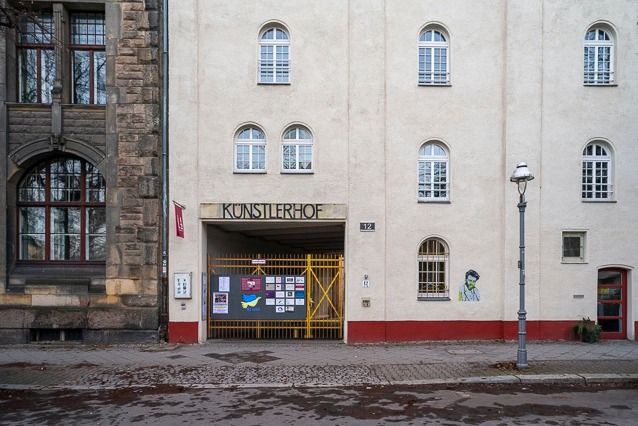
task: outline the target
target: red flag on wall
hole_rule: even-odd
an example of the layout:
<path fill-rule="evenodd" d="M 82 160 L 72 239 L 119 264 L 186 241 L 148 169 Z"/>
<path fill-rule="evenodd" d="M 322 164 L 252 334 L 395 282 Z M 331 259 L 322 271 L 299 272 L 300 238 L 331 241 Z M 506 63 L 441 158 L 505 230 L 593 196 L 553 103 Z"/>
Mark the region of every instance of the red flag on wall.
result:
<path fill-rule="evenodd" d="M 182 238 L 184 238 L 184 231 L 183 212 L 184 206 L 173 201 L 175 209 L 176 227 L 176 236 Z"/>

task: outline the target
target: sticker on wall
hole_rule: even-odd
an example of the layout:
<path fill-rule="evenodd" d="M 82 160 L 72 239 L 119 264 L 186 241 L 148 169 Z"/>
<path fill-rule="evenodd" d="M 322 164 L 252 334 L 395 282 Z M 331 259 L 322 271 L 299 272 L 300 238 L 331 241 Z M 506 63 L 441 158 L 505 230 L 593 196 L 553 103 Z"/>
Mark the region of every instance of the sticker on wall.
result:
<path fill-rule="evenodd" d="M 218 292 L 213 292 L 213 314 L 228 314 L 228 293 Z"/>
<path fill-rule="evenodd" d="M 275 279 L 275 283 L 280 284 L 282 283 L 282 278 L 281 276 L 277 276 Z"/>
<path fill-rule="evenodd" d="M 254 294 L 242 294 L 241 297 L 242 297 L 241 302 L 242 308 L 248 311 L 255 312 L 259 312 L 261 309 L 257 306 L 261 297 Z"/>
<path fill-rule="evenodd" d="M 305 299 L 295 299 L 295 305 L 299 306 L 303 306 L 305 303 Z"/>
<path fill-rule="evenodd" d="M 285 277 L 285 281 L 287 284 L 290 283 L 294 284 L 295 282 L 295 277 Z"/>
<path fill-rule="evenodd" d="M 305 283 L 305 277 L 303 277 L 299 276 L 301 277 L 296 277 L 296 282 L 297 284 L 301 284 Z"/>
<path fill-rule="evenodd" d="M 274 306 L 275 304 L 275 299 L 269 298 L 267 298 L 266 301 L 266 305 L 269 306 Z"/>
<path fill-rule="evenodd" d="M 470 268 L 465 274 L 465 279 L 464 283 L 460 286 L 458 300 L 461 301 L 480 301 L 480 294 L 479 290 L 476 285 L 476 284 L 480 277 L 478 273 Z"/>
<path fill-rule="evenodd" d="M 275 284 L 266 284 L 266 291 L 274 291 L 275 289 Z"/>
<path fill-rule="evenodd" d="M 285 289 L 287 291 L 294 291 L 295 289 L 295 284 L 286 284 Z"/>
<path fill-rule="evenodd" d="M 283 289 L 282 284 L 276 284 L 275 286 L 275 290 L 280 291 Z"/>
<path fill-rule="evenodd" d="M 295 284 L 295 290 L 297 290 L 301 291 L 305 290 L 305 284 L 301 283 L 303 284 Z"/>
<path fill-rule="evenodd" d="M 286 311 L 289 312 L 294 312 L 295 308 L 294 310 L 294 306 L 286 306 Z"/>
<path fill-rule="evenodd" d="M 276 306 L 275 312 L 278 313 L 284 313 L 285 311 L 285 306 Z"/>
<path fill-rule="evenodd" d="M 241 291 L 261 291 L 261 277 L 242 277 L 241 280 Z"/>
<path fill-rule="evenodd" d="M 284 305 L 285 305 L 285 299 L 281 299 L 277 298 L 279 299 L 274 299 L 276 300 L 276 304 L 277 306 Z"/>
<path fill-rule="evenodd" d="M 266 284 L 273 283 L 275 282 L 275 277 L 271 276 L 267 276 L 265 280 Z"/>

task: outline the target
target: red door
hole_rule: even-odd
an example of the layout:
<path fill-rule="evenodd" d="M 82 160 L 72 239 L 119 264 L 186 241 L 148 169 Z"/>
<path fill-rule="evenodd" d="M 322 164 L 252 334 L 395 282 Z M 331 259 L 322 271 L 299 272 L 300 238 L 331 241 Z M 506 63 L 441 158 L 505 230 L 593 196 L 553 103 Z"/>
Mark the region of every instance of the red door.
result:
<path fill-rule="evenodd" d="M 598 315 L 598 323 L 602 328 L 601 338 L 605 339 L 627 339 L 627 334 L 626 330 L 627 324 L 627 275 L 626 270 L 610 268 L 598 270 L 598 303 L 597 307 Z"/>

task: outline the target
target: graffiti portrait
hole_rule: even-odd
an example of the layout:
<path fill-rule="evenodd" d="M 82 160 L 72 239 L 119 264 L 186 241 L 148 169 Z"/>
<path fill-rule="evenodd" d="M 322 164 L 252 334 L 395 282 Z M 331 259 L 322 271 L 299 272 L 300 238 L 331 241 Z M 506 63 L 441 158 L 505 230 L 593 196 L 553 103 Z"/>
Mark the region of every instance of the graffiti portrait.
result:
<path fill-rule="evenodd" d="M 459 301 L 480 301 L 480 295 L 479 290 L 476 285 L 477 282 L 480 277 L 478 273 L 470 268 L 465 274 L 465 280 L 459 289 Z"/>

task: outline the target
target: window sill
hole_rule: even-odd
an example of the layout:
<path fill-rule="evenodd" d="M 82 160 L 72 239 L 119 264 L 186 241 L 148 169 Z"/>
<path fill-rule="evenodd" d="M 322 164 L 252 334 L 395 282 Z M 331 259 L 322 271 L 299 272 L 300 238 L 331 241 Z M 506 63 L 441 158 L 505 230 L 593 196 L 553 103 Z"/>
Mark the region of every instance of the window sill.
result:
<path fill-rule="evenodd" d="M 314 174 L 314 171 L 313 170 L 305 171 L 307 170 L 302 171 L 286 170 L 281 170 L 280 172 L 281 174 L 296 175 L 310 175 Z"/>
<path fill-rule="evenodd" d="M 561 262 L 561 264 L 587 264 L 589 263 L 583 260 L 577 259 L 572 260 L 568 259 L 562 259 Z"/>
<path fill-rule="evenodd" d="M 584 87 L 617 87 L 618 85 L 619 84 L 615 82 L 613 83 L 583 83 Z"/>
<path fill-rule="evenodd" d="M 418 86 L 421 87 L 451 87 L 452 85 L 452 84 L 448 82 L 449 83 L 418 83 Z"/>
<path fill-rule="evenodd" d="M 613 204 L 618 202 L 615 200 L 597 200 L 591 199 L 593 200 L 585 199 L 580 200 L 584 203 L 609 203 Z"/>
<path fill-rule="evenodd" d="M 291 84 L 291 82 L 257 82 L 257 85 L 262 86 L 290 86 Z"/>
<path fill-rule="evenodd" d="M 417 297 L 417 301 L 451 301 L 451 298 L 449 297 Z"/>
<path fill-rule="evenodd" d="M 267 173 L 266 170 L 235 170 L 234 169 L 233 174 L 265 174 Z"/>
<path fill-rule="evenodd" d="M 418 203 L 431 204 L 451 204 L 451 201 L 449 200 L 438 200 L 432 199 L 434 200 L 426 199 L 418 199 Z"/>

